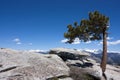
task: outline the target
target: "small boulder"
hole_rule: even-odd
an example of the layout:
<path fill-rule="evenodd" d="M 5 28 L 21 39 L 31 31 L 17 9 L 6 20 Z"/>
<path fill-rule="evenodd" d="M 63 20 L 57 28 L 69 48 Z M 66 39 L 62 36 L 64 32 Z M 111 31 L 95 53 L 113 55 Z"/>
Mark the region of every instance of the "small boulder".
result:
<path fill-rule="evenodd" d="M 55 54 L 59 56 L 65 61 L 69 60 L 67 59 L 72 60 L 80 60 L 81 58 L 81 60 L 86 57 L 90 55 L 89 54 L 81 52 L 82 51 L 78 51 L 74 49 L 70 49 L 62 48 L 53 48 L 55 49 L 51 49 L 49 53 L 50 54 Z"/>

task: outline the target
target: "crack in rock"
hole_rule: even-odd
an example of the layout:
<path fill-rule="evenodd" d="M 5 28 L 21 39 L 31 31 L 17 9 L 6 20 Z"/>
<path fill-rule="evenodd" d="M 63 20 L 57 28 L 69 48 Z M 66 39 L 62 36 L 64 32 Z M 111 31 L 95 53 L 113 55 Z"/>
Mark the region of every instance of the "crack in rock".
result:
<path fill-rule="evenodd" d="M 0 73 L 12 70 L 18 67 L 16 66 L 12 66 L 14 67 L 5 68 L 7 69 L 0 70 Z"/>

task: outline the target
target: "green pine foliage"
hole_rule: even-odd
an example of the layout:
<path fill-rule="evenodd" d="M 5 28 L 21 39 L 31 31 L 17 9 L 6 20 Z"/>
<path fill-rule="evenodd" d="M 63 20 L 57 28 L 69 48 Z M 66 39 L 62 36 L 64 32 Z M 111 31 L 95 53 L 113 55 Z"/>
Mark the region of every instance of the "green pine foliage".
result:
<path fill-rule="evenodd" d="M 91 41 L 97 40 L 101 40 L 103 38 L 102 36 L 103 30 L 107 31 L 108 29 L 107 25 L 108 27 L 109 18 L 101 14 L 97 11 L 93 11 L 95 12 L 91 12 L 89 13 L 89 17 L 90 18 L 81 20 L 80 24 L 79 26 L 77 22 L 74 22 L 74 25 L 71 25 L 71 24 L 67 26 L 68 30 L 65 34 L 64 32 L 64 37 L 68 39 L 68 43 L 72 43 L 75 39 L 76 38 L 80 38 L 78 39 L 84 42 L 92 40 Z"/>

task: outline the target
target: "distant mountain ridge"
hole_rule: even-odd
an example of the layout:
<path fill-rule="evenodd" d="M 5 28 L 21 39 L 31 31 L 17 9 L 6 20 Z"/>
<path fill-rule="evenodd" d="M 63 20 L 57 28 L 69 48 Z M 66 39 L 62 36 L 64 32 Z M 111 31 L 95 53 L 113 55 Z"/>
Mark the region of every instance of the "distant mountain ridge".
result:
<path fill-rule="evenodd" d="M 113 65 L 120 65 L 120 53 L 118 52 L 108 52 L 108 59 L 107 63 Z M 95 60 L 100 63 L 102 55 L 102 50 L 94 51 L 91 52 L 83 50 L 86 52 L 92 55 L 90 56 Z"/>

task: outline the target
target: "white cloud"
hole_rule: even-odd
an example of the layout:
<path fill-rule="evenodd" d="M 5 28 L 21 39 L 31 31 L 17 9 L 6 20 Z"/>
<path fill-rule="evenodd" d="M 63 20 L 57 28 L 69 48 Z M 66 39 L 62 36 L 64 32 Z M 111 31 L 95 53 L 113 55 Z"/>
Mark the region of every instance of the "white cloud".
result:
<path fill-rule="evenodd" d="M 109 46 L 110 45 L 116 45 L 120 44 L 120 40 L 115 40 L 117 41 L 107 41 L 107 45 Z M 103 41 L 101 41 L 100 44 L 97 45 L 103 44 Z"/>
<path fill-rule="evenodd" d="M 34 44 L 32 43 L 22 43 L 20 38 L 16 38 L 12 40 L 14 43 L 18 45 L 23 44 L 28 46 L 32 46 Z"/>
<path fill-rule="evenodd" d="M 112 42 L 108 41 L 108 43 L 107 41 L 108 45 L 116 45 L 120 44 L 120 40 L 115 40 L 117 41 L 110 41 Z"/>
<path fill-rule="evenodd" d="M 86 44 L 90 44 L 91 42 L 92 41 L 87 41 Z"/>
<path fill-rule="evenodd" d="M 41 52 L 47 52 L 47 50 L 41 50 L 37 49 L 35 50 L 31 49 L 31 50 L 28 51 L 31 52 L 38 52 L 36 53 Z"/>
<path fill-rule="evenodd" d="M 97 45 L 99 45 L 103 44 L 103 41 L 99 41 L 101 42 Z"/>
<path fill-rule="evenodd" d="M 107 37 L 107 40 L 112 40 L 114 38 L 112 37 Z"/>
<path fill-rule="evenodd" d="M 75 38 L 74 42 L 71 44 L 80 44 L 80 42 L 79 38 Z M 68 40 L 69 39 L 65 39 L 61 40 L 62 43 L 66 43 Z"/>
<path fill-rule="evenodd" d="M 80 44 L 80 42 L 79 38 L 75 38 L 74 42 L 71 44 Z"/>
<path fill-rule="evenodd" d="M 96 49 L 83 49 L 86 51 L 91 52 L 96 52 L 100 50 Z"/>
<path fill-rule="evenodd" d="M 20 42 L 16 42 L 16 44 L 21 45 L 19 44 L 23 44 Z"/>
<path fill-rule="evenodd" d="M 68 40 L 69 39 L 65 39 L 61 40 L 62 43 L 66 43 Z"/>
<path fill-rule="evenodd" d="M 19 45 L 22 44 L 20 39 L 18 38 L 16 38 L 12 40 L 14 41 L 14 42 Z"/>
<path fill-rule="evenodd" d="M 14 42 L 20 42 L 20 39 L 18 38 L 13 39 Z"/>

